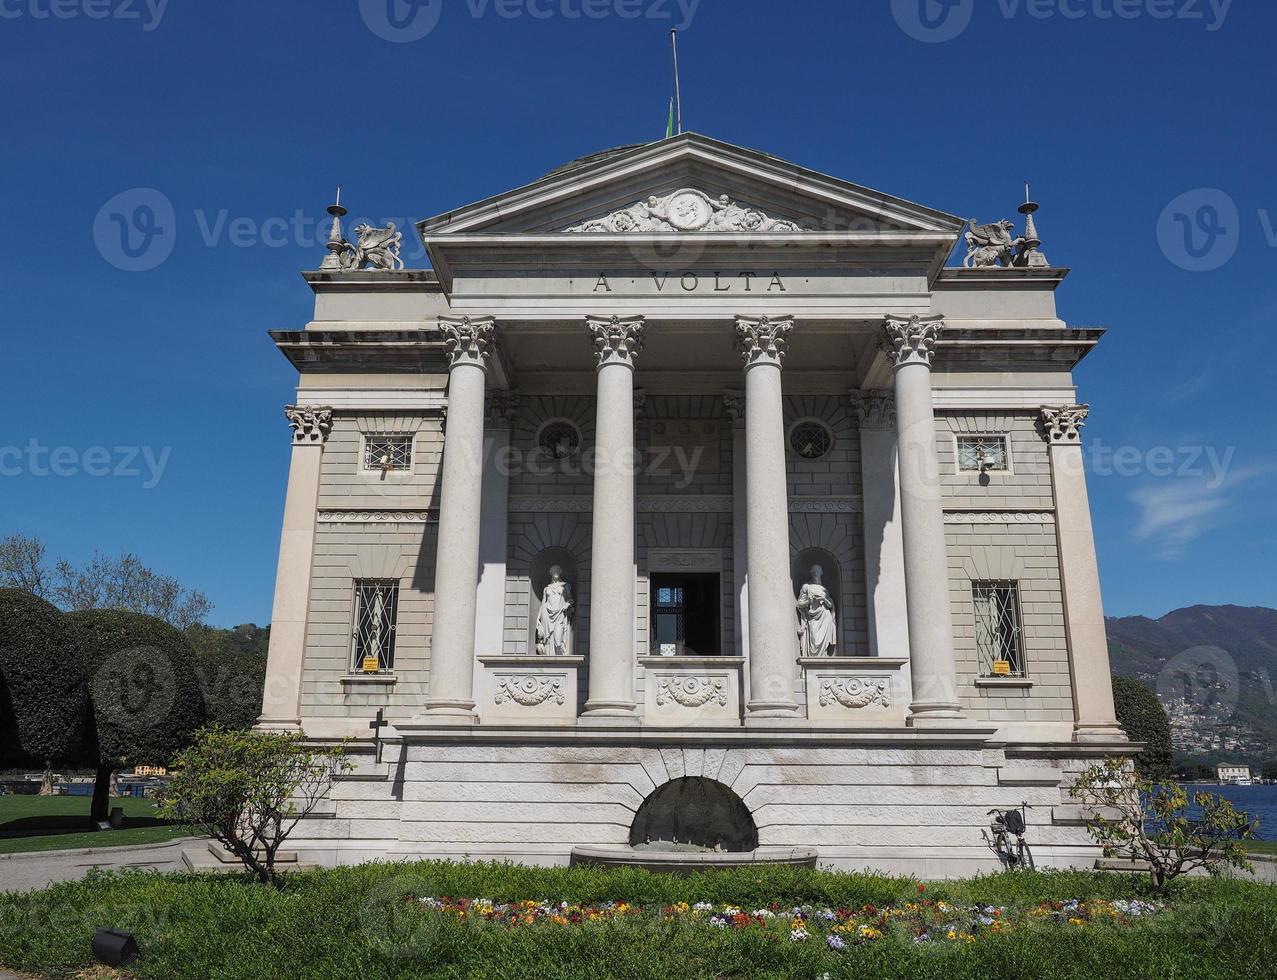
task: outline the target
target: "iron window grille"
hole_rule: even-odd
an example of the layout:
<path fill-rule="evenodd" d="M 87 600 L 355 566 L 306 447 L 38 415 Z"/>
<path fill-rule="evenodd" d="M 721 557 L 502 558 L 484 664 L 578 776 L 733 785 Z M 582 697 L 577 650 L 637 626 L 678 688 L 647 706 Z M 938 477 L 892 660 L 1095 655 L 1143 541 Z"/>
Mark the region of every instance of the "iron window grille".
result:
<path fill-rule="evenodd" d="M 413 436 L 409 434 L 400 435 L 376 434 L 365 436 L 363 466 L 365 470 L 382 472 L 411 470 L 413 453 Z"/>
<path fill-rule="evenodd" d="M 1025 671 L 1022 624 L 1018 583 L 1006 581 L 973 582 L 973 592 L 975 608 L 975 637 L 980 677 L 1008 676 L 1023 678 Z"/>
<path fill-rule="evenodd" d="M 1009 456 L 1007 438 L 1002 435 L 978 434 L 980 435 L 958 435 L 957 440 L 957 457 L 960 472 L 1004 472 L 1009 470 Z"/>
<path fill-rule="evenodd" d="M 677 656 L 683 654 L 686 640 L 686 612 L 684 588 L 676 586 L 669 587 L 663 586 L 655 590 L 655 606 L 653 632 L 658 654 L 664 656 Z"/>
<path fill-rule="evenodd" d="M 821 459 L 831 451 L 833 444 L 833 434 L 827 425 L 815 420 L 805 420 L 797 423 L 791 428 L 789 440 L 791 450 L 800 458 L 809 461 Z"/>
<path fill-rule="evenodd" d="M 365 661 L 376 660 L 378 672 L 393 670 L 399 589 L 399 582 L 378 580 L 356 580 L 355 585 L 354 625 L 352 632 L 352 647 L 353 669 L 358 672 L 366 672 Z"/>
<path fill-rule="evenodd" d="M 553 460 L 560 461 L 568 459 L 577 453 L 581 444 L 581 435 L 579 429 L 571 422 L 564 420 L 556 420 L 543 425 L 537 436 L 538 447 L 544 455 Z"/>

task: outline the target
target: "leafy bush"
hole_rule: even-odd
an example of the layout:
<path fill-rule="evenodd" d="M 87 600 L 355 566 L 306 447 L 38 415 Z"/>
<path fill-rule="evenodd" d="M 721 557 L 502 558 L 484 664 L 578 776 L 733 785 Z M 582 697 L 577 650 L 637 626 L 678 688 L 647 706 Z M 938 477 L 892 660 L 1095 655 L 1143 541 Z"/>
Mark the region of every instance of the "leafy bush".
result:
<path fill-rule="evenodd" d="M 63 615 L 53 605 L 26 592 L 4 588 L 0 592 L 0 751 L 5 765 L 57 763 L 75 760 L 82 737 L 86 712 L 85 665 L 70 646 Z"/>
<path fill-rule="evenodd" d="M 1171 880 L 1201 868 L 1216 876 L 1227 866 L 1250 870 L 1243 841 L 1255 838 L 1254 830 L 1246 814 L 1237 812 L 1228 800 L 1203 791 L 1193 794 L 1193 801 L 1203 814 L 1199 820 L 1188 819 L 1189 794 L 1176 783 L 1155 783 L 1131 776 L 1128 759 L 1109 759 L 1081 773 L 1069 793 L 1085 805 L 1101 808 L 1087 828 L 1108 856 L 1120 856 L 1148 865 L 1154 888 L 1164 889 Z"/>
<path fill-rule="evenodd" d="M 1146 743 L 1146 747 L 1135 759 L 1136 771 L 1145 779 L 1158 780 L 1170 778 L 1171 772 L 1171 758 L 1172 746 L 1169 719 L 1156 694 L 1140 682 L 1131 678 L 1113 676 L 1112 681 L 1117 720 L 1132 740 Z"/>
<path fill-rule="evenodd" d="M 177 754 L 160 813 L 163 817 L 191 824 L 224 845 L 261 883 L 281 884 L 275 865 L 277 853 L 299 821 L 311 813 L 331 787 L 335 774 L 350 768 L 342 748 L 308 749 L 303 733 L 266 733 L 231 731 L 215 727 L 198 732 L 193 745 Z"/>

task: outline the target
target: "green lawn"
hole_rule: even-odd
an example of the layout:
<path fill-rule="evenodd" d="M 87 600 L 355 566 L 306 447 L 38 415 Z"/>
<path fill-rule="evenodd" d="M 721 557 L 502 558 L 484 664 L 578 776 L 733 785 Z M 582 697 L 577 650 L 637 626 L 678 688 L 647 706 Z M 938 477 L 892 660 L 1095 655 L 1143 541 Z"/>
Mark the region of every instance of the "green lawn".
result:
<path fill-rule="evenodd" d="M 1246 849 L 1251 853 L 1271 855 L 1277 855 L 1277 841 L 1246 841 Z"/>
<path fill-rule="evenodd" d="M 92 965 L 87 942 L 96 924 L 133 930 L 145 955 L 126 975 L 146 978 L 234 977 L 238 980 L 286 980 L 315 977 L 406 978 L 425 977 L 526 978 L 820 978 L 1027 978 L 1267 977 L 1277 956 L 1277 887 L 1241 881 L 1201 879 L 1178 884 L 1165 896 L 1149 895 L 1147 877 L 1093 872 L 1007 873 L 964 881 L 920 884 L 913 879 L 778 868 L 667 876 L 629 870 L 539 869 L 489 864 L 426 864 L 372 865 L 294 874 L 280 891 L 237 877 L 92 872 L 86 880 L 32 893 L 0 895 L 0 965 L 52 978 L 75 977 Z M 426 903 L 449 896 L 489 899 L 499 907 L 469 905 L 461 916 L 458 902 Z M 725 902 L 741 909 L 723 919 Z M 1155 903 L 1132 909 L 1129 899 Z"/>
<path fill-rule="evenodd" d="M 157 819 L 152 801 L 129 797 L 112 799 L 111 807 L 124 807 L 126 820 L 122 829 L 110 833 L 87 830 L 91 802 L 91 797 L 58 796 L 49 797 L 7 795 L 0 797 L 0 854 L 67 849 L 136 845 L 161 842 L 189 835 L 189 830 Z"/>

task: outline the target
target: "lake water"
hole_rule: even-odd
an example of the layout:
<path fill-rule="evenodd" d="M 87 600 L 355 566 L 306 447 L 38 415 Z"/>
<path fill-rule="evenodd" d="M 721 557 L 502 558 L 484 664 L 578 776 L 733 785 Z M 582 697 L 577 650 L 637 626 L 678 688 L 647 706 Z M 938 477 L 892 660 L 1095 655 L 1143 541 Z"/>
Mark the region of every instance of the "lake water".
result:
<path fill-rule="evenodd" d="M 1227 799 L 1240 811 L 1245 811 L 1252 820 L 1258 819 L 1260 823 L 1256 837 L 1263 840 L 1277 840 L 1277 784 L 1254 786 L 1220 786 L 1216 784 L 1192 784 L 1185 787 L 1191 793 L 1203 790 Z M 1190 807 L 1190 818 L 1199 815 L 1195 807 Z"/>

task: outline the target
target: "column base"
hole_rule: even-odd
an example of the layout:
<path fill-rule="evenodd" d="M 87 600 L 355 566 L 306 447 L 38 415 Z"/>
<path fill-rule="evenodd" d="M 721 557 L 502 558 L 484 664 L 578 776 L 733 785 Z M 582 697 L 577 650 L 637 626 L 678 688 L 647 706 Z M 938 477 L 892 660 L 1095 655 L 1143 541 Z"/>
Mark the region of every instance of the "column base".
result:
<path fill-rule="evenodd" d="M 260 732 L 289 733 L 303 731 L 299 719 L 268 719 L 262 718 L 254 725 L 254 730 Z"/>
<path fill-rule="evenodd" d="M 947 728 L 970 721 L 962 712 L 959 706 L 950 704 L 916 704 L 910 705 L 910 712 L 906 720 L 906 725 L 911 728 Z"/>
<path fill-rule="evenodd" d="M 422 711 L 416 720 L 426 723 L 445 725 L 477 725 L 479 720 L 475 710 L 475 702 L 460 700 L 441 700 L 439 701 L 427 701 Z"/>
<path fill-rule="evenodd" d="M 636 702 L 597 700 L 587 700 L 583 713 L 577 719 L 577 725 L 588 727 L 638 726 L 640 722 Z"/>
<path fill-rule="evenodd" d="M 1098 723 L 1092 724 L 1080 723 L 1074 726 L 1074 739 L 1078 742 L 1096 742 L 1100 743 L 1129 742 L 1129 737 L 1126 732 L 1114 723 Z"/>
<path fill-rule="evenodd" d="M 781 728 L 806 726 L 807 720 L 796 702 L 772 701 L 751 701 L 747 703 L 743 724 L 748 728 L 762 727 Z"/>

